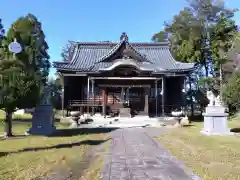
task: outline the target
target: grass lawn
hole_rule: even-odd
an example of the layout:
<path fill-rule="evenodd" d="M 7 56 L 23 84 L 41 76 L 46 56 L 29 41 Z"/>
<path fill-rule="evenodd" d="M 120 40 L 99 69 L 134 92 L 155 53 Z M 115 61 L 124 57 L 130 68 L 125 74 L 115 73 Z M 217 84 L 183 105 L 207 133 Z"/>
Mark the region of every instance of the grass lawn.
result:
<path fill-rule="evenodd" d="M 30 114 L 16 115 L 14 113 L 13 118 L 14 119 L 23 120 L 27 120 L 32 118 L 32 115 Z M 0 110 L 0 120 L 3 120 L 5 117 L 5 112 L 2 110 Z"/>
<path fill-rule="evenodd" d="M 162 144 L 175 156 L 179 159 L 184 161 L 185 165 L 190 168 L 199 176 L 204 180 L 240 180 L 240 136 L 205 136 L 200 134 L 200 130 L 204 127 L 202 122 L 197 123 L 191 123 L 195 126 L 181 128 L 177 129 L 171 129 L 163 135 L 157 137 L 158 141 Z M 240 128 L 240 121 L 234 120 L 229 122 L 229 127 L 234 128 Z"/>
<path fill-rule="evenodd" d="M 64 136 L 50 137 L 38 136 L 18 137 L 6 140 L 0 140 L 0 180 L 31 180 L 38 179 L 43 176 L 46 176 L 54 172 L 58 172 L 62 168 L 70 173 L 79 172 L 81 168 L 84 169 L 85 179 L 94 180 L 94 177 L 99 177 L 100 171 L 103 165 L 102 161 L 105 150 L 107 150 L 109 137 L 107 133 L 101 132 L 103 133 L 81 134 L 82 135 L 76 133 L 72 135 Z M 86 167 L 82 167 L 80 161 L 87 161 L 85 155 L 94 145 L 98 145 L 103 146 L 104 151 L 95 157 L 98 157 Z M 30 121 L 23 121 L 13 120 L 13 134 L 23 134 L 31 125 Z M 56 123 L 57 129 L 61 129 L 66 128 L 66 126 Z M 3 134 L 3 122 L 0 125 L 0 134 Z M 79 174 L 79 180 L 82 174 Z"/>
<path fill-rule="evenodd" d="M 104 166 L 104 161 L 105 157 L 107 154 L 109 150 L 109 142 L 106 142 L 102 148 L 100 149 L 102 150 L 97 150 L 95 156 L 94 161 L 92 161 L 90 166 L 84 171 L 83 176 L 79 179 L 82 180 L 98 180 L 100 179 L 101 171 Z"/>

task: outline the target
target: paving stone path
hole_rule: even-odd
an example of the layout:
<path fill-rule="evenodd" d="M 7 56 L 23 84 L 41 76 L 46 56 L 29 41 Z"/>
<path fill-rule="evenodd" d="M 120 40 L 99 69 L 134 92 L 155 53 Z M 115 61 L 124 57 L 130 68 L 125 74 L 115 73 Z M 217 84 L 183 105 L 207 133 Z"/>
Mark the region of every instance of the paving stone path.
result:
<path fill-rule="evenodd" d="M 153 137 L 160 135 L 164 130 L 164 128 L 129 128 L 127 129 L 120 129 L 112 132 L 112 142 L 110 151 L 106 158 L 105 166 L 102 172 L 101 180 L 199 180 L 200 178 L 196 176 L 189 170 L 185 167 L 181 161 L 179 161 L 163 148 Z"/>

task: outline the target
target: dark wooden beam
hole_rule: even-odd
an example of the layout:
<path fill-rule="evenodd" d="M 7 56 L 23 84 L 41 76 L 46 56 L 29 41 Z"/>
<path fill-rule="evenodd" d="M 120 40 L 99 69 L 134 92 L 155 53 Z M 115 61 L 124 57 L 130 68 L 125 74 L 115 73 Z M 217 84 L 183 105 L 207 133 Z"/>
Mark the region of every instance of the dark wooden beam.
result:
<path fill-rule="evenodd" d="M 163 78 L 161 77 L 162 78 L 154 77 L 90 77 L 90 79 L 101 79 L 116 80 L 160 80 Z"/>
<path fill-rule="evenodd" d="M 102 87 L 146 87 L 150 88 L 152 86 L 150 85 L 116 85 L 112 84 L 114 85 L 108 84 L 100 84 L 97 86 Z"/>

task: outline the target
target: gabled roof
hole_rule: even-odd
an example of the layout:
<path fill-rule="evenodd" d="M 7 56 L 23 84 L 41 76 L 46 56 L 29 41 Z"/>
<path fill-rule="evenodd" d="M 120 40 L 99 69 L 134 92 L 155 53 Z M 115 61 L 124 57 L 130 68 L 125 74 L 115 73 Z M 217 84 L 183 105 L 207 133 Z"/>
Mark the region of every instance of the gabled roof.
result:
<path fill-rule="evenodd" d="M 171 72 L 188 71 L 194 68 L 195 63 L 182 63 L 175 60 L 170 53 L 169 46 L 168 42 L 156 43 L 129 43 L 127 38 L 123 37 L 119 43 L 107 42 L 97 42 L 93 43 L 89 42 L 81 43 L 77 43 L 73 46 L 74 50 L 72 57 L 68 62 L 54 62 L 53 65 L 57 70 L 62 70 L 84 72 L 98 72 L 103 69 L 107 69 L 114 64 L 114 56 L 117 52 L 126 50 L 130 54 L 137 60 L 138 67 L 143 70 L 151 71 L 155 73 L 162 72 Z"/>

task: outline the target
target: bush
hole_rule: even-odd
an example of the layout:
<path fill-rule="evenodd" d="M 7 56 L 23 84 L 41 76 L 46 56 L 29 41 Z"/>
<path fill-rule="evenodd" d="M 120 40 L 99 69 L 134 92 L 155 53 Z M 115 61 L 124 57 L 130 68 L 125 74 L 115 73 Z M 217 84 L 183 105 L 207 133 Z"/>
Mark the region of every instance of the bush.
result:
<path fill-rule="evenodd" d="M 222 91 L 222 96 L 224 103 L 231 107 L 231 109 L 235 109 L 236 110 L 240 109 L 240 70 L 236 70 L 229 79 L 227 83 L 224 87 Z"/>

